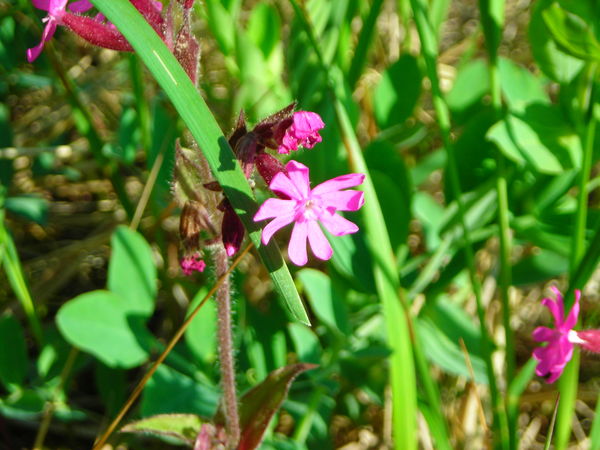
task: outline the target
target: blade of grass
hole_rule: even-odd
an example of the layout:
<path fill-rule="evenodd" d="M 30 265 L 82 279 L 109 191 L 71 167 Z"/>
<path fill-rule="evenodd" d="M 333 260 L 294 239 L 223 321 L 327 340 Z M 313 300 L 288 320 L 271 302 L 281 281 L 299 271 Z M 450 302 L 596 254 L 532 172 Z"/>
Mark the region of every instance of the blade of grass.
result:
<path fill-rule="evenodd" d="M 483 307 L 481 296 L 481 285 L 477 275 L 469 231 L 465 219 L 465 208 L 461 198 L 462 193 L 458 173 L 456 157 L 450 134 L 450 121 L 449 110 L 441 91 L 437 69 L 437 61 L 438 49 L 437 40 L 428 18 L 427 6 L 423 0 L 411 0 L 411 5 L 415 22 L 419 37 L 428 77 L 431 82 L 432 96 L 443 143 L 448 155 L 447 161 L 451 189 L 458 205 L 461 225 L 463 229 L 464 245 L 469 275 L 473 291 L 476 301 L 482 339 L 482 347 L 487 371 L 494 418 L 493 423 L 494 437 L 504 449 L 509 447 L 508 428 L 503 402 L 497 387 L 492 358 L 492 351 L 491 340 L 485 322 L 485 311 Z"/>
<path fill-rule="evenodd" d="M 436 443 L 438 448 L 451 449 L 442 411 L 439 393 L 429 371 L 429 367 L 416 335 L 413 331 L 411 314 L 400 283 L 383 215 L 357 138 L 345 107 L 337 96 L 335 86 L 331 84 L 330 68 L 326 63 L 306 12 L 296 1 L 292 0 L 292 4 L 317 57 L 322 71 L 326 74 L 327 85 L 344 145 L 348 153 L 348 161 L 353 171 L 365 173 L 365 180 L 361 187 L 365 195 L 365 204 L 361 210 L 363 217 L 369 250 L 375 263 L 373 270 L 377 290 L 383 309 L 386 322 L 387 342 L 392 351 L 390 359 L 390 373 L 392 396 L 392 424 L 395 448 L 404 449 L 416 448 L 416 427 L 417 403 L 415 390 L 416 382 L 414 358 L 434 417 L 433 429 L 438 430 Z"/>
<path fill-rule="evenodd" d="M 375 29 L 377 18 L 379 16 L 383 2 L 383 0 L 374 0 L 370 7 L 368 15 L 364 22 L 363 26 L 361 30 L 355 50 L 350 68 L 347 76 L 347 80 L 350 87 L 354 87 L 361 75 L 368 61 L 367 56 L 368 51 L 371 44 Z"/>
<path fill-rule="evenodd" d="M 17 251 L 13 240 L 7 229 L 5 228 L 3 211 L 0 210 L 0 261 L 4 267 L 9 282 L 15 294 L 22 306 L 31 328 L 32 333 L 38 345 L 41 347 L 43 343 L 43 334 L 40 320 L 37 314 L 32 298 L 25 280 Z"/>
<path fill-rule="evenodd" d="M 257 209 L 257 205 L 250 187 L 234 154 L 211 112 L 183 69 L 153 29 L 145 21 L 139 12 L 127 0 L 92 0 L 93 4 L 120 30 L 166 93 L 191 132 L 208 162 L 215 177 L 223 188 L 225 194 L 242 221 L 252 241 L 258 250 L 274 284 L 276 290 L 284 301 L 293 318 L 305 324 L 310 323 L 289 271 L 274 240 L 267 245 L 261 243 L 261 229 L 252 219 Z"/>

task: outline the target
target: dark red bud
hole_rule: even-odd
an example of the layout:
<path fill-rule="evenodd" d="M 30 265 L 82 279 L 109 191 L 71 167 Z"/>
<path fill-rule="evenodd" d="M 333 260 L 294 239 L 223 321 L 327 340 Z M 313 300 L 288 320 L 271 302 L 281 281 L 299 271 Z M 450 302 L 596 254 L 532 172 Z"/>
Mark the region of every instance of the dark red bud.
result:
<path fill-rule="evenodd" d="M 242 136 L 238 141 L 234 149 L 237 157 L 240 163 L 245 176 L 249 179 L 251 176 L 254 168 L 256 153 L 257 155 L 257 142 L 256 135 L 252 131 Z"/>
<path fill-rule="evenodd" d="M 122 34 L 112 25 L 102 23 L 90 17 L 83 16 L 67 13 L 63 17 L 63 24 L 75 33 L 90 43 L 97 46 L 118 51 L 131 51 L 133 50 Z"/>
<path fill-rule="evenodd" d="M 256 167 L 258 172 L 264 180 L 267 185 L 271 185 L 270 184 L 273 178 L 277 173 L 282 172 L 287 173 L 287 172 L 283 164 L 277 159 L 271 155 L 267 153 L 263 152 L 259 152 L 255 157 L 255 161 Z"/>
<path fill-rule="evenodd" d="M 236 254 L 240 247 L 243 240 L 245 231 L 242 223 L 238 216 L 228 202 L 226 202 L 223 219 L 222 228 L 222 238 L 224 247 L 228 256 L 230 257 Z"/>

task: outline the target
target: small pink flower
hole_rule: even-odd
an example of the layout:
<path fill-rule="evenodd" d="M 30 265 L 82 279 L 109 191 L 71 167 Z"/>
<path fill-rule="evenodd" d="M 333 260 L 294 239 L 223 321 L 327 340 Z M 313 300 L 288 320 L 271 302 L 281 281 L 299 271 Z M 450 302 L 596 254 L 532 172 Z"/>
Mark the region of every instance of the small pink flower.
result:
<path fill-rule="evenodd" d="M 333 235 L 338 236 L 358 232 L 358 227 L 335 212 L 337 211 L 356 211 L 364 204 L 364 192 L 353 190 L 341 190 L 362 184 L 364 178 L 364 174 L 350 174 L 337 177 L 322 183 L 310 190 L 309 169 L 302 164 L 292 160 L 287 163 L 286 168 L 287 173 L 281 172 L 274 176 L 269 186 L 271 190 L 287 198 L 270 198 L 264 202 L 254 217 L 254 222 L 274 218 L 262 231 L 262 243 L 267 244 L 276 231 L 293 222 L 294 224 L 288 249 L 289 258 L 296 265 L 301 266 L 307 263 L 307 239 L 315 257 L 326 261 L 331 258 L 333 251 L 318 223 L 319 222 Z"/>
<path fill-rule="evenodd" d="M 200 260 L 198 255 L 194 255 L 192 256 L 188 256 L 184 258 L 180 261 L 180 265 L 183 272 L 186 276 L 192 275 L 194 271 L 202 272 L 206 269 L 206 264 L 201 258 Z"/>
<path fill-rule="evenodd" d="M 31 63 L 40 55 L 45 43 L 49 41 L 53 36 L 58 25 L 62 24 L 63 17 L 66 13 L 66 7 L 68 0 L 32 0 L 33 5 L 37 8 L 48 12 L 48 14 L 42 21 L 46 24 L 42 36 L 41 42 L 36 46 L 27 50 L 27 60 Z M 84 12 L 93 7 L 88 0 L 78 0 L 69 5 L 69 9 L 75 12 Z"/>
<path fill-rule="evenodd" d="M 550 311 L 554 317 L 555 329 L 544 327 L 537 327 L 533 333 L 533 339 L 539 342 L 547 341 L 549 343 L 544 347 L 536 348 L 533 353 L 533 357 L 538 361 L 536 372 L 537 376 L 548 376 L 547 382 L 552 383 L 560 377 L 564 368 L 571 358 L 573 353 L 574 344 L 578 344 L 582 341 L 579 337 L 577 332 L 572 328 L 576 325 L 578 318 L 580 293 L 579 289 L 575 291 L 575 301 L 571 310 L 566 318 L 565 317 L 563 296 L 557 287 L 552 287 L 552 290 L 556 296 L 556 301 L 549 298 L 544 298 L 542 302 Z"/>
<path fill-rule="evenodd" d="M 293 114 L 292 123 L 285 131 L 279 144 L 278 153 L 283 154 L 287 154 L 298 149 L 299 145 L 309 149 L 313 148 L 315 144 L 319 143 L 322 139 L 319 132 L 325 125 L 320 116 L 314 112 L 306 111 L 298 111 Z"/>

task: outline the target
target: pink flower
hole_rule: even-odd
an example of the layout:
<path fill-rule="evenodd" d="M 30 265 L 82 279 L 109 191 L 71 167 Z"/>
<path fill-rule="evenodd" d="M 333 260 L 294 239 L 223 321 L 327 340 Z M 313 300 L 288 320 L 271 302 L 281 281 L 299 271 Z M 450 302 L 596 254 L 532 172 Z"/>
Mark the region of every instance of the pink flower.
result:
<path fill-rule="evenodd" d="M 292 123 L 285 131 L 278 146 L 278 153 L 283 154 L 287 154 L 291 151 L 298 150 L 298 146 L 302 146 L 309 149 L 313 148 L 315 144 L 319 143 L 322 139 L 319 132 L 325 125 L 320 116 L 314 112 L 304 111 L 298 111 L 293 114 Z"/>
<path fill-rule="evenodd" d="M 364 192 L 353 190 L 342 190 L 363 183 L 364 174 L 350 174 L 337 177 L 322 183 L 310 190 L 309 169 L 302 164 L 292 160 L 286 164 L 287 174 L 280 172 L 274 176 L 269 186 L 271 190 L 285 198 L 270 198 L 264 202 L 254 217 L 254 222 L 274 218 L 262 231 L 262 243 L 267 244 L 276 231 L 293 222 L 294 224 L 288 249 L 289 258 L 296 265 L 301 266 L 307 263 L 307 239 L 315 256 L 326 261 L 332 257 L 332 249 L 318 223 L 319 222 L 333 235 L 338 236 L 358 232 L 358 227 L 335 212 L 337 211 L 357 211 L 364 203 Z"/>
<path fill-rule="evenodd" d="M 53 36 L 58 25 L 62 24 L 62 20 L 67 11 L 65 11 L 68 0 L 32 0 L 33 5 L 37 8 L 48 12 L 48 14 L 42 21 L 46 24 L 42 36 L 41 42 L 36 46 L 27 50 L 27 60 L 31 63 L 40 55 L 45 43 L 49 41 Z M 69 5 L 69 9 L 75 12 L 84 12 L 93 7 L 88 0 L 78 0 Z"/>
<path fill-rule="evenodd" d="M 203 272 L 206 267 L 206 263 L 201 259 L 199 259 L 199 255 L 194 255 L 192 256 L 188 256 L 184 258 L 180 261 L 180 265 L 183 272 L 186 276 L 192 275 L 194 271 Z"/>
<path fill-rule="evenodd" d="M 547 382 L 552 383 L 560 377 L 564 368 L 571 358 L 573 353 L 574 344 L 582 341 L 579 337 L 577 332 L 572 328 L 576 325 L 578 318 L 580 293 L 579 289 L 575 291 L 575 301 L 571 310 L 566 318 L 565 317 L 563 296 L 557 287 L 552 287 L 552 290 L 556 296 L 556 302 L 549 298 L 544 298 L 542 302 L 550 311 L 554 317 L 555 329 L 544 327 L 539 327 L 534 330 L 533 335 L 533 339 L 539 342 L 547 341 L 549 343 L 544 347 L 536 348 L 533 353 L 533 357 L 538 361 L 536 372 L 537 376 L 548 376 Z"/>

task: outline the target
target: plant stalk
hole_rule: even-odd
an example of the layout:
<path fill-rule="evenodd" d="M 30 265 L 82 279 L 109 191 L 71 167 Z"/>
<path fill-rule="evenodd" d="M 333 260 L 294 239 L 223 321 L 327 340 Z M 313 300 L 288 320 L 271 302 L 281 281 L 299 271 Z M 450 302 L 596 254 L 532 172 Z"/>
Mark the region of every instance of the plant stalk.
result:
<path fill-rule="evenodd" d="M 240 438 L 240 428 L 235 377 L 235 367 L 232 331 L 231 288 L 228 274 L 222 281 L 216 295 L 218 323 L 217 328 L 217 338 L 223 394 L 223 407 L 228 443 L 228 448 L 236 448 Z M 229 261 L 224 248 L 220 245 L 214 254 L 217 275 L 227 274 L 229 266 Z"/>

